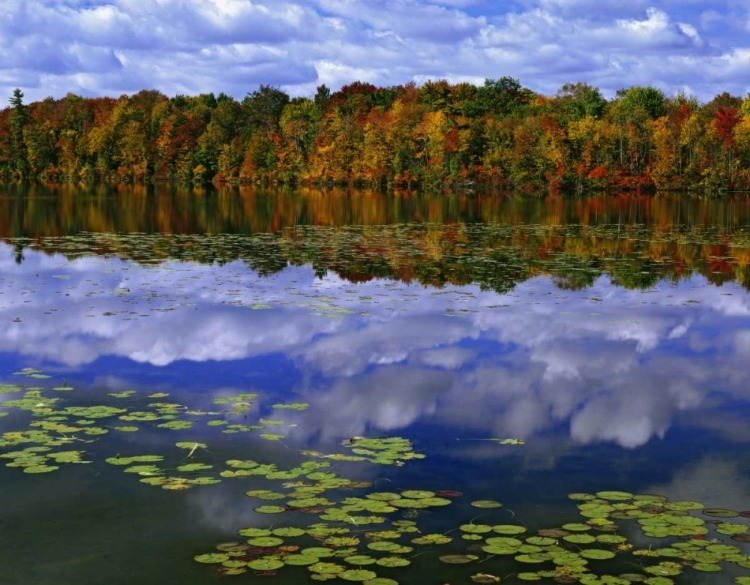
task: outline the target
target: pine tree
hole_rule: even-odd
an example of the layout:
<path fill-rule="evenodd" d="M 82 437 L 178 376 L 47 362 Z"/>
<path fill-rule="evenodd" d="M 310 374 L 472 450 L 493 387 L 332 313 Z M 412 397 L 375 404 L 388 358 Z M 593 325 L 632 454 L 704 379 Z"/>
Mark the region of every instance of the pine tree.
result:
<path fill-rule="evenodd" d="M 26 176 L 28 167 L 28 163 L 24 137 L 24 129 L 27 124 L 28 118 L 26 107 L 23 103 L 24 93 L 17 88 L 13 91 L 13 95 L 9 101 L 12 109 L 10 115 L 11 139 L 11 147 L 10 160 L 12 169 L 17 177 L 21 178 Z"/>

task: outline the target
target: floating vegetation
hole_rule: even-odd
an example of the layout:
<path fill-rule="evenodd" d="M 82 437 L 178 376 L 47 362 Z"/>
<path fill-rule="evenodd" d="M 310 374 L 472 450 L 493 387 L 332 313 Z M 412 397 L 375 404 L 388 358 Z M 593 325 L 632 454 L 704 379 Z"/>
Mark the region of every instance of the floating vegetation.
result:
<path fill-rule="evenodd" d="M 411 442 L 407 439 L 396 437 L 376 438 L 352 437 L 342 442 L 342 446 L 349 448 L 352 454 L 323 454 L 316 451 L 302 451 L 302 455 L 337 461 L 357 462 L 366 461 L 377 464 L 402 466 L 406 461 L 416 459 L 423 459 L 426 455 L 414 452 Z"/>
<path fill-rule="evenodd" d="M 436 531 L 441 512 L 464 495 L 457 490 L 375 484 L 345 476 L 341 463 L 398 466 L 425 458 L 406 437 L 350 437 L 341 443 L 343 453 L 299 452 L 288 466 L 256 458 L 220 460 L 209 450 L 209 443 L 186 438 L 172 441 L 174 446 L 163 452 L 144 453 L 125 441 L 120 453 L 104 459 L 105 464 L 149 486 L 176 492 L 227 481 L 246 481 L 244 491 L 259 519 L 269 518 L 263 525 L 243 528 L 212 551 L 201 551 L 192 558 L 226 577 L 252 572 L 267 577 L 283 571 L 317 580 L 337 579 L 374 585 L 393 585 L 396 572 L 413 566 L 422 571 L 427 562 L 443 563 L 458 571 L 466 565 L 465 582 L 498 583 L 502 576 L 513 572 L 520 581 L 550 580 L 587 585 L 669 584 L 686 572 L 707 573 L 750 569 L 750 558 L 742 547 L 750 538 L 750 512 L 705 506 L 700 502 L 613 490 L 568 494 L 577 507 L 580 520 L 533 530 L 507 513 L 501 502 L 491 498 L 463 502 L 481 511 L 478 516 Z M 182 404 L 152 401 L 166 398 L 159 393 L 140 398 L 137 393 L 110 396 L 119 405 L 68 403 L 60 397 L 49 398 L 42 387 L 26 388 L 8 384 L 0 387 L 10 398 L 0 404 L 5 411 L 18 410 L 27 417 L 29 427 L 0 434 L 1 459 L 26 474 L 43 476 L 79 464 L 92 464 L 87 447 L 110 429 L 125 433 L 146 430 L 170 435 L 196 429 L 194 422 L 217 413 L 192 410 Z M 230 417 L 253 413 L 255 393 L 215 398 L 214 404 L 224 408 L 221 428 L 242 432 Z M 263 430 L 256 437 L 279 443 L 285 436 L 267 429 L 279 429 L 286 424 L 278 419 L 261 418 L 247 430 Z M 275 410 L 304 410 L 306 403 L 274 404 Z M 750 584 L 750 576 L 737 576 L 735 584 Z M 128 420 L 136 424 L 109 423 Z"/>
<path fill-rule="evenodd" d="M 485 509 L 498 508 L 502 507 L 502 503 L 492 500 L 478 500 L 470 503 L 471 507 L 481 508 Z"/>
<path fill-rule="evenodd" d="M 44 374 L 39 370 L 29 367 L 13 373 L 17 375 L 25 376 L 36 379 L 47 379 L 51 377 L 51 376 Z"/>
<path fill-rule="evenodd" d="M 580 583 L 584 585 L 626 585 L 637 582 L 653 585 L 671 585 L 676 577 L 688 570 L 700 572 L 720 572 L 727 563 L 746 569 L 750 568 L 750 558 L 739 547 L 721 541 L 720 536 L 741 535 L 747 532 L 748 524 L 722 522 L 709 524 L 693 513 L 704 511 L 702 504 L 652 495 L 637 495 L 619 491 L 605 491 L 594 494 L 571 494 L 584 521 L 566 523 L 558 527 L 542 528 L 531 534 L 524 525 L 465 522 L 458 527 L 459 532 L 477 542 L 469 551 L 440 554 L 439 562 L 458 566 L 486 562 L 488 569 L 501 559 L 506 572 L 514 572 L 521 581 L 540 581 L 549 579 L 562 583 Z M 453 544 L 454 538 L 448 533 L 421 533 L 415 521 L 391 519 L 401 502 L 434 503 L 435 492 L 424 490 L 406 490 L 399 492 L 370 492 L 362 498 L 350 496 L 336 502 L 317 496 L 297 504 L 309 504 L 310 508 L 297 508 L 288 500 L 286 506 L 266 506 L 276 513 L 315 513 L 325 523 L 315 522 L 307 528 L 242 529 L 239 535 L 252 537 L 234 557 L 255 571 L 273 558 L 275 571 L 287 566 L 305 567 L 315 575 L 363 577 L 377 578 L 379 568 L 393 570 L 411 565 L 417 559 L 402 556 L 412 554 L 415 547 L 438 548 Z M 634 522 L 638 525 L 644 537 L 669 540 L 664 546 L 635 547 L 624 534 L 619 534 L 619 522 Z M 598 564 L 619 559 L 627 563 L 631 570 L 623 573 L 604 573 L 597 569 Z M 289 489 L 309 488 L 318 494 L 327 489 L 323 482 L 339 479 L 323 473 L 318 484 L 288 485 Z M 494 571 L 466 575 L 475 583 L 497 583 L 501 578 Z M 481 500 L 471 503 L 491 513 L 502 504 L 493 500 Z M 360 515 L 378 513 L 377 522 L 388 526 L 375 531 L 366 528 L 369 517 Z M 325 547 L 303 547 L 310 537 L 323 540 Z M 735 583 L 746 585 L 750 583 L 750 576 L 736 578 Z M 345 564 L 354 564 L 361 567 L 355 575 Z M 519 567 L 514 571 L 507 566 L 508 558 Z M 263 497 L 264 491 L 253 491 L 250 497 Z M 535 570 L 522 569 L 525 565 L 540 566 Z M 288 538 L 302 540 L 290 546 Z M 211 552 L 196 558 L 210 559 Z M 721 511 L 720 516 L 729 515 L 728 511 Z"/>
<path fill-rule="evenodd" d="M 309 407 L 309 403 L 293 403 L 291 404 L 274 404 L 271 408 L 278 409 L 288 409 L 298 411 L 304 411 Z"/>

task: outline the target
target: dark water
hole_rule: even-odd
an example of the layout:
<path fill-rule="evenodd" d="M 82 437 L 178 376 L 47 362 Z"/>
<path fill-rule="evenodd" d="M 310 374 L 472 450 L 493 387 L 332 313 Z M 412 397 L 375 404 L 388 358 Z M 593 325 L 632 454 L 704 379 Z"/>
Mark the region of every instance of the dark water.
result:
<path fill-rule="evenodd" d="M 0 454 L 70 438 L 42 454 L 80 449 L 87 464 L 61 463 L 54 473 L 27 474 L 22 467 L 0 467 L 0 584 L 46 584 L 258 582 L 253 570 L 232 578 L 192 559 L 226 541 L 247 541 L 236 532 L 244 528 L 310 527 L 319 516 L 292 510 L 276 514 L 256 513 L 253 508 L 280 503 L 247 497 L 246 490 L 290 491 L 298 480 L 315 485 L 315 478 L 220 477 L 234 458 L 296 470 L 303 461 L 332 464 L 317 470 L 374 486 L 327 490 L 322 496 L 334 502 L 379 492 L 452 490 L 451 505 L 389 512 L 383 524 L 338 523 L 361 541 L 350 554 L 388 555 L 368 549 L 366 532 L 392 529 L 391 521 L 413 520 L 422 534 L 447 533 L 454 541 L 443 545 L 409 544 L 419 533 L 402 534 L 398 542 L 414 547 L 408 567 L 361 566 L 403 584 L 469 583 L 478 572 L 521 583 L 518 574 L 555 569 L 553 562 L 527 563 L 482 551 L 483 541 L 462 539 L 461 524 L 525 526 L 525 538 L 566 523 L 587 521 L 567 494 L 611 490 L 662 496 L 740 512 L 750 509 L 750 381 L 747 373 L 750 356 L 750 202 L 745 199 L 705 200 L 633 197 L 575 199 L 464 195 L 439 197 L 351 192 L 195 192 L 37 187 L 32 189 L 5 188 L 0 204 L 0 383 L 20 386 L 0 399 L 34 398 L 26 409 L 0 405 Z M 627 543 L 596 545 L 617 555 L 613 560 L 589 560 L 594 575 L 632 573 L 655 579 L 641 567 L 678 561 L 675 583 L 731 583 L 736 576 L 750 575 L 744 516 L 723 518 L 692 511 L 707 533 L 651 539 L 634 520 L 612 520 Z M 352 453 L 352 437 L 402 437 L 423 457 L 390 464 L 320 458 L 320 454 Z M 145 483 L 105 458 L 160 454 L 165 477 L 211 477 L 222 482 L 173 491 Z M 710 559 L 721 571 L 694 569 L 698 559 L 633 555 L 694 537 L 738 547 L 734 559 Z M 94 419 L 61 412 L 70 406 L 108 405 L 129 411 Z M 285 566 L 263 582 L 300 583 L 314 575 L 304 566 Z M 122 414 L 159 410 L 158 402 L 181 405 L 159 412 L 160 420 L 123 421 Z M 51 429 L 46 440 L 19 443 L 13 432 L 40 429 Z M 437 556 L 454 553 L 477 555 L 470 565 L 444 565 Z M 224 398 L 257 393 L 245 410 L 237 411 Z M 187 461 L 213 466 L 197 474 L 173 469 Z M 283 539 L 285 545 L 324 546 L 307 536 Z M 179 441 L 206 443 L 189 461 Z M 503 503 L 499 509 L 478 509 L 469 502 L 488 499 Z M 192 427 L 175 430 L 157 426 L 170 420 L 191 421 Z M 733 524 L 739 539 L 717 531 L 716 521 Z M 273 409 L 278 404 L 309 404 L 305 410 Z M 13 374 L 30 367 L 50 378 Z M 354 569 L 358 566 L 335 557 L 320 559 Z M 619 583 L 579 575 L 582 583 Z M 74 427 L 58 430 L 48 419 Z M 576 553 L 584 548 L 558 539 Z M 260 556 L 288 555 L 270 549 Z M 525 444 L 500 444 L 509 437 Z"/>

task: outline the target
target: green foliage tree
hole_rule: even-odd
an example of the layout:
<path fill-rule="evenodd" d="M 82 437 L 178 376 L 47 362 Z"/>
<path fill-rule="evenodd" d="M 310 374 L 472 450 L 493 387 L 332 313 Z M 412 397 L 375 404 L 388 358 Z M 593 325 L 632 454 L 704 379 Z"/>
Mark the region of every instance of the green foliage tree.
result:
<path fill-rule="evenodd" d="M 321 85 L 317 87 L 315 96 L 314 97 L 314 102 L 317 108 L 322 112 L 324 109 L 331 96 L 331 91 L 325 84 L 321 84 Z"/>
<path fill-rule="evenodd" d="M 24 95 L 20 88 L 15 88 L 13 94 L 9 101 L 11 108 L 9 119 L 10 129 L 10 165 L 13 172 L 16 177 L 21 178 L 26 177 L 28 170 L 28 160 L 25 141 L 24 132 L 28 122 L 28 114 L 26 105 L 24 105 L 23 100 Z"/>
<path fill-rule="evenodd" d="M 267 85 L 260 85 L 259 89 L 247 95 L 241 103 L 247 129 L 251 131 L 262 129 L 269 133 L 278 132 L 281 113 L 290 99 L 289 95 L 280 89 Z"/>
<path fill-rule="evenodd" d="M 580 120 L 588 116 L 598 119 L 601 117 L 607 104 L 607 100 L 602 95 L 598 88 L 579 82 L 574 84 L 565 84 L 558 90 L 557 97 L 564 103 L 564 112 L 570 120 Z"/>
<path fill-rule="evenodd" d="M 639 113 L 637 110 L 642 109 L 651 120 L 656 119 L 664 114 L 665 106 L 665 94 L 660 90 L 650 86 L 636 86 L 626 89 L 621 89 L 617 91 L 617 97 L 622 106 L 625 116 L 629 118 L 637 117 Z"/>

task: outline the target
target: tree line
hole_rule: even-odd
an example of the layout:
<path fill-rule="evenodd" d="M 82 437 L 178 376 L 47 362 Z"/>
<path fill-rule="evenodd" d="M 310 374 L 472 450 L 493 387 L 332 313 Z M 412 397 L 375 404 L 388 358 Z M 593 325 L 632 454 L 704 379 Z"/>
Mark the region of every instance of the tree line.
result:
<path fill-rule="evenodd" d="M 670 98 L 657 88 L 642 85 L 619 90 L 611 101 L 604 98 L 599 89 L 585 83 L 566 84 L 552 97 L 535 93 L 511 77 L 503 77 L 477 86 L 467 83 L 451 84 L 444 80 L 385 87 L 357 81 L 334 92 L 322 84 L 313 97 L 291 97 L 279 88 L 263 85 L 240 101 L 222 93 L 168 97 L 155 90 L 144 90 L 130 96 L 85 98 L 73 94 L 26 104 L 18 88 L 0 114 L 0 179 L 9 180 L 138 182 L 331 184 L 382 187 L 416 186 L 436 190 L 488 186 L 578 191 L 636 189 L 719 191 L 750 189 L 750 94 L 743 99 L 724 92 L 705 104 L 682 93 Z"/>

